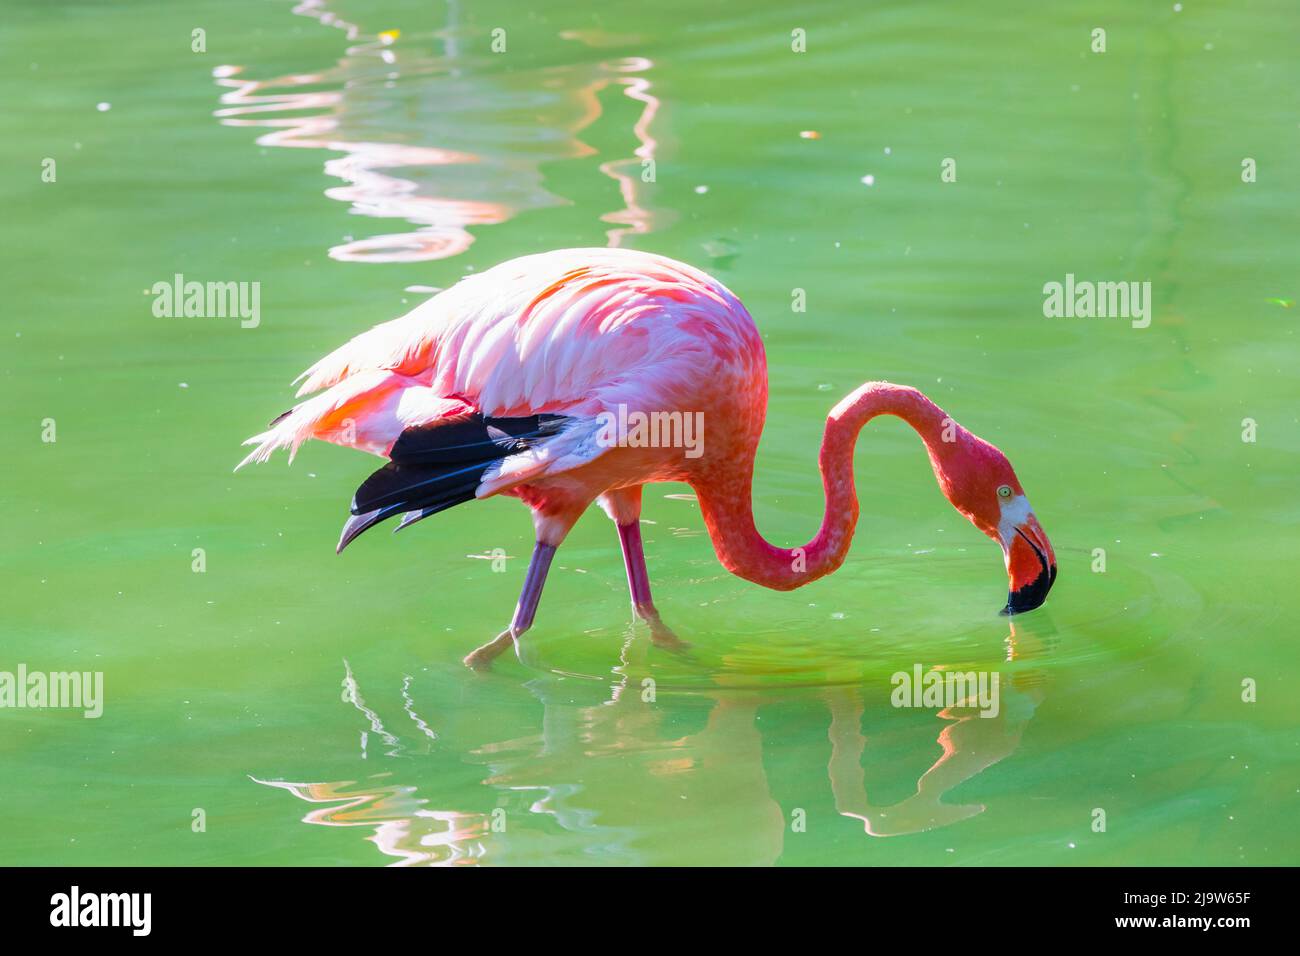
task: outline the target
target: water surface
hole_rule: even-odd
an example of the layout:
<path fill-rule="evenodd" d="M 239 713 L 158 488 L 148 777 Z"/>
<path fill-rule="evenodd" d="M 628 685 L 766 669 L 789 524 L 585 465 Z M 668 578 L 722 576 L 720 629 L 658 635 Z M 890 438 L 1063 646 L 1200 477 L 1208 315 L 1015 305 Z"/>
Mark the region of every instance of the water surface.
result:
<path fill-rule="evenodd" d="M 220 864 L 1277 864 L 1298 862 L 1294 544 L 1297 526 L 1297 176 L 1295 9 L 1280 0 L 1233 5 L 1092 3 L 1088 13 L 1013 2 L 997 18 L 971 4 L 810 4 L 562 3 L 528 14 L 517 3 L 10 3 L 3 38 L 3 232 L 9 299 L 0 322 L 6 464 L 0 667 L 104 672 L 105 715 L 0 710 L 0 862 Z M 760 528 L 783 545 L 807 541 L 822 509 L 815 455 L 826 410 L 865 379 L 912 383 L 1010 455 L 1057 550 L 1061 579 L 1044 609 L 1008 621 L 1000 554 L 938 494 L 917 437 L 894 419 L 871 424 L 856 455 L 863 515 L 849 561 L 837 574 L 791 594 L 762 591 L 719 568 L 687 488 L 662 485 L 647 495 L 645 537 L 659 607 L 692 651 L 667 655 L 630 621 L 615 531 L 598 511 L 581 521 L 556 559 L 526 665 L 509 659 L 483 677 L 458 662 L 508 621 L 531 544 L 531 521 L 516 501 L 475 502 L 394 538 L 376 532 L 337 558 L 332 549 L 353 488 L 374 466 L 368 457 L 324 444 L 232 476 L 241 441 L 289 402 L 288 380 L 330 348 L 469 273 L 538 249 L 610 243 L 660 252 L 708 268 L 748 303 L 768 346 L 772 395 L 755 488 Z M 917 665 L 1000 672 L 1000 714 L 891 707 L 890 675 Z M 1153 282 L 1154 321 L 1044 318 L 1041 287 L 1064 276 Z M 144 290 L 174 276 L 261 283 L 261 321 L 154 317 Z M 1105 54 L 1090 52 L 1096 26 L 1108 30 Z"/>

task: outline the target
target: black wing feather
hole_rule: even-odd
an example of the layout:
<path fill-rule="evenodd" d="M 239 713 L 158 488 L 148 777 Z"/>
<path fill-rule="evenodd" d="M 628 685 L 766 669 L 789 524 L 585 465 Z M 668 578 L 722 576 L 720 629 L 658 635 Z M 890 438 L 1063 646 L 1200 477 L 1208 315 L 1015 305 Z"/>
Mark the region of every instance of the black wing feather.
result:
<path fill-rule="evenodd" d="M 564 416 L 544 415 L 513 418 L 486 418 L 476 413 L 439 420 L 429 424 L 406 429 L 395 442 L 389 456 L 394 462 L 416 464 L 442 464 L 498 460 L 529 446 L 530 440 L 552 434 L 567 420 Z"/>
<path fill-rule="evenodd" d="M 353 515 L 393 506 L 408 505 L 414 507 L 427 498 L 441 497 L 452 490 L 462 490 L 467 486 L 472 494 L 488 467 L 495 459 L 470 463 L 459 462 L 447 465 L 413 465 L 391 461 L 370 475 L 356 491 L 351 508 Z"/>
<path fill-rule="evenodd" d="M 395 514 L 416 512 L 421 518 L 472 499 L 485 473 L 495 462 L 528 449 L 538 439 L 556 433 L 568 419 L 561 415 L 543 415 L 512 418 L 486 418 L 478 414 L 459 416 L 404 430 L 390 450 L 390 461 L 369 476 L 356 491 L 351 506 L 352 517 L 345 525 L 337 548 L 340 552 L 358 535 Z M 404 525 L 420 519 L 412 516 Z"/>

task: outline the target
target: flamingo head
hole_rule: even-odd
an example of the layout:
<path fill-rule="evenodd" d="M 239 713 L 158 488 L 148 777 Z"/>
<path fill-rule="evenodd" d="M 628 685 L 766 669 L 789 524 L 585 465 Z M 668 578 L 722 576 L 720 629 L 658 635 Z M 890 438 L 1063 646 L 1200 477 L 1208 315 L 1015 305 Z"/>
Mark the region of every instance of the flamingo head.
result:
<path fill-rule="evenodd" d="M 1043 604 L 1056 578 L 1057 568 L 1052 545 L 1034 513 L 1010 462 L 998 448 L 960 428 L 955 441 L 932 456 L 940 486 L 950 503 L 980 530 L 998 543 L 1002 550 L 1009 579 L 1008 600 L 1001 613 L 1009 615 L 1032 610 Z"/>

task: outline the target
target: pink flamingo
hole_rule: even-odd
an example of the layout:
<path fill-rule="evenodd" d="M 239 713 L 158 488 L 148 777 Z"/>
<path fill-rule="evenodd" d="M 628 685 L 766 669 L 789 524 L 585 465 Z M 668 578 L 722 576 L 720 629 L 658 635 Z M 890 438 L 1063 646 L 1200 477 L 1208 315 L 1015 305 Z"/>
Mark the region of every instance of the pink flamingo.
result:
<path fill-rule="evenodd" d="M 693 487 L 718 558 L 731 573 L 766 587 L 788 591 L 835 571 L 846 557 L 859 513 L 851 460 L 858 431 L 877 414 L 897 415 L 920 433 L 942 492 L 957 510 L 1001 546 L 1010 583 L 1005 613 L 1028 611 L 1042 604 L 1057 575 L 1054 553 L 1007 458 L 994 446 L 970 433 L 915 388 L 869 381 L 839 402 L 829 413 L 819 458 L 826 503 L 821 528 L 809 543 L 793 550 L 770 545 L 755 528 L 751 498 L 754 457 L 765 419 L 767 380 L 764 347 L 751 317 L 738 299 L 718 281 L 690 266 L 646 252 L 611 248 L 561 250 L 518 258 L 463 280 L 403 316 L 359 335 L 303 372 L 299 396 L 327 389 L 281 415 L 246 443 L 258 446 L 240 464 L 266 460 L 274 450 L 315 438 L 371 452 L 390 460 L 358 487 L 337 550 L 388 516 L 405 514 L 397 529 L 464 501 L 499 494 L 515 496 L 532 509 L 537 539 L 510 627 L 464 658 L 468 666 L 484 666 L 531 627 L 553 555 L 581 514 L 596 500 L 618 527 L 634 613 L 649 624 L 656 643 L 674 643 L 652 602 L 639 525 L 643 485 L 678 480 Z M 689 424 L 707 424 L 707 440 L 690 443 Z"/>

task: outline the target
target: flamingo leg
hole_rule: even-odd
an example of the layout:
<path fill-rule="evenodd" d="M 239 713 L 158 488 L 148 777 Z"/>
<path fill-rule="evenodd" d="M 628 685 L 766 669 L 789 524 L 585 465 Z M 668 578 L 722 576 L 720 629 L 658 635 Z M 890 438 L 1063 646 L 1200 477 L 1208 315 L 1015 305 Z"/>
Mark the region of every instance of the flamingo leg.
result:
<path fill-rule="evenodd" d="M 657 645 L 677 649 L 688 647 L 663 623 L 657 610 L 653 603 L 645 560 L 639 518 L 630 522 L 617 524 L 625 565 L 630 594 L 635 615 L 649 625 L 652 639 Z"/>
<path fill-rule="evenodd" d="M 514 646 L 518 652 L 518 639 L 532 626 L 550 565 L 557 547 L 539 541 L 535 544 L 519 600 L 510 626 L 493 640 L 477 648 L 464 658 L 464 664 L 475 669 L 485 669 L 505 648 Z"/>

